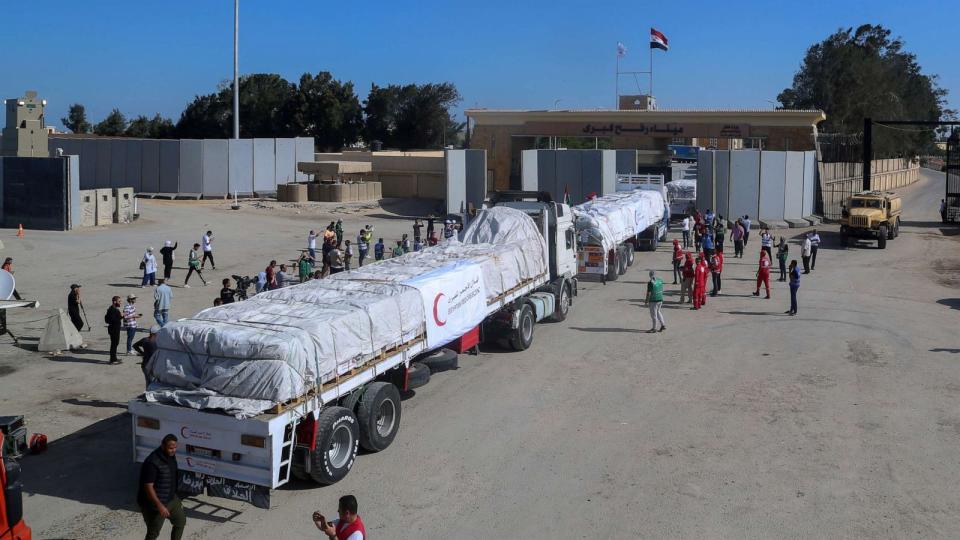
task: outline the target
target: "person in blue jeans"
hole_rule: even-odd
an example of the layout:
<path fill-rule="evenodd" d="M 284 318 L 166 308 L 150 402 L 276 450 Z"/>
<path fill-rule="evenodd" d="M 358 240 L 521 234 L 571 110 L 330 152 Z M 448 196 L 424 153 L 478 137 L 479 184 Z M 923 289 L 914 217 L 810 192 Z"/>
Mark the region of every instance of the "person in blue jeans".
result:
<path fill-rule="evenodd" d="M 788 273 L 789 275 L 789 283 L 791 302 L 790 310 L 784 313 L 792 316 L 796 315 L 798 310 L 797 299 L 797 294 L 800 284 L 800 272 L 797 266 L 797 260 L 791 260 Z"/>

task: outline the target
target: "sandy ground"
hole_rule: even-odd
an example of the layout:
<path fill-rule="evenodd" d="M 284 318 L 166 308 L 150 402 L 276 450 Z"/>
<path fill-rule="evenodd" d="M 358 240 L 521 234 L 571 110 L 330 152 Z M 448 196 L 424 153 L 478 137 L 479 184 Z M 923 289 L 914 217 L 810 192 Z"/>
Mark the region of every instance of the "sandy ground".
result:
<path fill-rule="evenodd" d="M 941 228 L 936 213 L 943 186 L 943 175 L 924 170 L 922 182 L 905 190 L 903 233 L 883 251 L 867 244 L 841 250 L 834 225 L 821 227 L 824 244 L 815 271 L 802 279 L 799 316 L 785 316 L 790 297 L 784 284 L 776 283 L 771 301 L 751 296 L 759 240 L 752 239 L 746 260 L 727 259 L 723 294 L 698 313 L 676 304 L 677 288 L 667 287 L 667 332 L 648 336 L 649 316 L 641 304 L 647 268 L 669 274 L 669 248 L 638 255 L 636 264 L 617 283 L 584 283 L 566 322 L 538 325 L 533 348 L 520 354 L 486 348 L 479 356 L 463 356 L 458 370 L 437 375 L 404 404 L 402 429 L 390 449 L 360 456 L 346 480 L 325 489 L 301 481 L 274 492 L 271 511 L 206 496 L 188 501 L 188 538 L 317 538 L 308 516 L 317 508 L 331 514 L 341 493 L 356 493 L 371 538 L 865 538 L 952 538 L 960 527 L 960 505 L 955 495 L 960 476 L 955 450 L 960 440 L 960 347 L 956 333 L 960 278 L 957 228 Z M 259 271 L 270 258 L 291 259 L 303 245 L 306 230 L 330 222 L 332 208 L 245 208 L 235 213 L 222 203 L 146 202 L 141 220 L 130 226 L 69 233 L 28 232 L 21 241 L 5 230 L 3 254 L 14 257 L 20 291 L 43 307 L 10 314 L 11 329 L 27 337 L 20 348 L 0 337 L 0 412 L 26 414 L 29 428 L 51 436 L 49 452 L 23 459 L 26 515 L 37 538 L 139 538 L 144 532 L 134 505 L 137 468 L 131 461 L 129 421 L 124 403 L 143 388 L 139 367 L 132 357 L 120 366 L 105 365 L 106 335 L 101 320 L 111 294 L 140 293 L 137 263 L 144 246 L 179 239 L 178 267 L 186 260 L 186 245 L 213 228 L 219 269 L 210 278 Z M 49 308 L 63 307 L 70 282 L 82 283 L 91 324 L 89 353 L 49 357 L 32 351 Z M 369 222 L 388 240 L 408 230 L 411 222 L 396 218 L 423 210 L 354 208 L 338 210 L 350 232 Z M 188 316 L 211 302 L 219 286 L 175 289 L 173 317 Z"/>

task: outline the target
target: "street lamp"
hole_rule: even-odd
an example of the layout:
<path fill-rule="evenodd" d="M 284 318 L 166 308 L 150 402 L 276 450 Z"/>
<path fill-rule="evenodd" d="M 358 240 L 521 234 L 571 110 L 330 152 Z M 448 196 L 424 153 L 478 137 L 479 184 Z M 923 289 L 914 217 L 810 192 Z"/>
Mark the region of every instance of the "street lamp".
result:
<path fill-rule="evenodd" d="M 238 35 L 239 13 L 239 0 L 234 0 L 234 80 L 233 84 L 234 88 L 233 115 L 233 138 L 238 140 L 240 136 L 239 119 L 239 98 L 238 53 Z"/>

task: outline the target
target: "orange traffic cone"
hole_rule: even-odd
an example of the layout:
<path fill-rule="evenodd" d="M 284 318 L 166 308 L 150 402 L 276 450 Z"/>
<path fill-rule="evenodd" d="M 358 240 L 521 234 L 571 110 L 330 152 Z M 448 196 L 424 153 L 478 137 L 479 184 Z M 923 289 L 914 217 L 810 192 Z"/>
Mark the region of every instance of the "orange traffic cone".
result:
<path fill-rule="evenodd" d="M 24 237 L 24 230 L 22 224 L 19 224 L 18 232 L 16 236 L 22 238 Z"/>

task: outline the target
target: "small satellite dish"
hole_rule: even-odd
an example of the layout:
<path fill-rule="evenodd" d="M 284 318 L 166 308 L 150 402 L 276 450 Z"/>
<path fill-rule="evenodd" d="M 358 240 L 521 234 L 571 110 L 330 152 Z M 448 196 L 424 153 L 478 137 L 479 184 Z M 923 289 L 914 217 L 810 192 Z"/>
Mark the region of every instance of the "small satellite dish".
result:
<path fill-rule="evenodd" d="M 0 300 L 8 300 L 12 297 L 15 286 L 15 281 L 14 276 L 5 270 L 0 270 Z"/>

